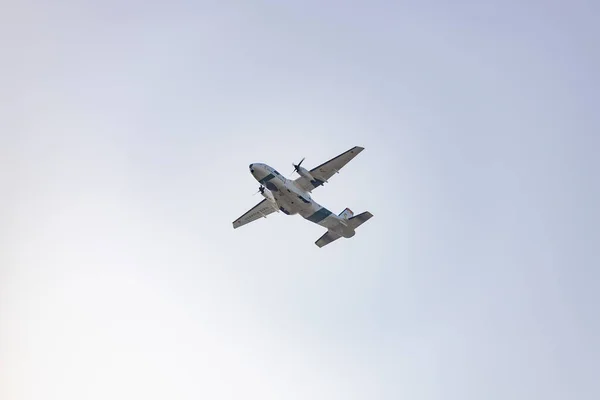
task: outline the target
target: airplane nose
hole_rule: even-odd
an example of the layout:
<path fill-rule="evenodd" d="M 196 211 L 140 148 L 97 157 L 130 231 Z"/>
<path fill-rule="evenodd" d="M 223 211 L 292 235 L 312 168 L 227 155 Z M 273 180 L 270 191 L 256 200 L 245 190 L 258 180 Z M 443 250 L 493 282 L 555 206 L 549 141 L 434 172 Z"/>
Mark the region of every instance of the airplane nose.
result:
<path fill-rule="evenodd" d="M 253 164 L 251 164 L 250 163 L 249 168 L 252 174 L 254 172 L 253 168 Z"/>

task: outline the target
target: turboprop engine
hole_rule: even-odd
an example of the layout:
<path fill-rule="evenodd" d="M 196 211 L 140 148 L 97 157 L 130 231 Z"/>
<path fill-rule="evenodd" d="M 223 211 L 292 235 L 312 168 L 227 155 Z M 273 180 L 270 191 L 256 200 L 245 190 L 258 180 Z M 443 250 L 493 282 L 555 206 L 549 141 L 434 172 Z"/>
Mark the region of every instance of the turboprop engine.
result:
<path fill-rule="evenodd" d="M 263 197 L 264 197 L 271 202 L 271 203 L 276 204 L 276 202 L 273 195 L 271 191 L 265 187 L 261 185 L 259 188 L 259 191 Z"/>
<path fill-rule="evenodd" d="M 294 167 L 294 172 L 296 172 L 301 176 L 307 179 L 312 182 L 316 179 L 310 174 L 310 172 L 303 167 L 301 167 L 301 165 L 305 158 L 304 158 L 296 165 L 297 164 L 292 164 Z"/>

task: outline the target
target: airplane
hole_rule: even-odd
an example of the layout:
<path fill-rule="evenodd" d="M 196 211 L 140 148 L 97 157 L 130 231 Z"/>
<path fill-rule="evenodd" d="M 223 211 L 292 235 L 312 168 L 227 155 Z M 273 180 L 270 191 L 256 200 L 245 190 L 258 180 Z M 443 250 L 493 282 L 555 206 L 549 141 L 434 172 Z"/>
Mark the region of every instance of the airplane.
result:
<path fill-rule="evenodd" d="M 345 165 L 365 149 L 362 147 L 356 146 L 309 171 L 301 166 L 304 158 L 297 164 L 293 164 L 294 170 L 300 177 L 294 180 L 286 178 L 273 168 L 263 163 L 253 163 L 249 165 L 250 172 L 260 185 L 259 190 L 264 199 L 232 223 L 235 229 L 275 212 L 282 212 L 287 215 L 299 214 L 304 218 L 328 229 L 320 238 L 314 243 L 320 248 L 333 242 L 341 237 L 350 238 L 355 235 L 355 229 L 374 216 L 368 211 L 356 215 L 348 208 L 344 209 L 340 214 L 336 215 L 313 200 L 310 194 L 315 188 L 322 186 Z"/>

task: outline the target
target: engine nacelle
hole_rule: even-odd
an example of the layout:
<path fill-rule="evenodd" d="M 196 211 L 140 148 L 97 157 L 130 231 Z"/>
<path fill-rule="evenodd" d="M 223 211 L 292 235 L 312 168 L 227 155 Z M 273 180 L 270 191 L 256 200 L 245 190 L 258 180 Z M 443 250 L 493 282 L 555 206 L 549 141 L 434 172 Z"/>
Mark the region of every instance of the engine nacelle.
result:
<path fill-rule="evenodd" d="M 261 192 L 262 196 L 264 197 L 271 202 L 271 203 L 276 204 L 276 202 L 272 193 L 269 189 L 265 188 Z"/>
<path fill-rule="evenodd" d="M 310 174 L 310 172 L 303 167 L 300 166 L 298 170 L 298 174 L 303 177 L 307 179 L 312 182 L 313 181 L 316 179 Z"/>

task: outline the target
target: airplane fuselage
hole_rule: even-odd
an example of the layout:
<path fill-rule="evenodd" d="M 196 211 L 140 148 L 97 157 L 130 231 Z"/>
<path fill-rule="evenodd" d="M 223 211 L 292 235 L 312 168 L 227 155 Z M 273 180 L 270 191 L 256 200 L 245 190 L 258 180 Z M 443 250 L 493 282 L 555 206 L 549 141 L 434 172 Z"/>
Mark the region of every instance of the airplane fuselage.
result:
<path fill-rule="evenodd" d="M 311 198 L 310 193 L 297 186 L 294 181 L 286 178 L 273 168 L 263 163 L 252 163 L 249 167 L 251 173 L 256 180 L 267 189 L 262 192 L 262 195 L 270 201 L 275 209 L 289 215 L 299 214 L 304 218 L 310 221 L 326 228 L 346 238 L 354 237 L 355 231 L 348 223 L 346 219 L 335 214 L 318 204 Z"/>

